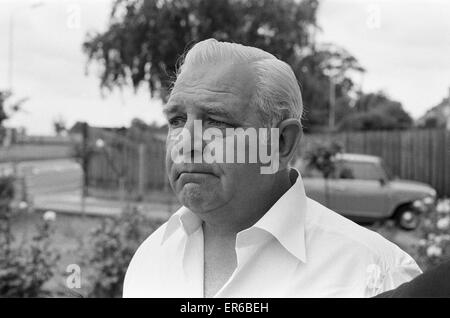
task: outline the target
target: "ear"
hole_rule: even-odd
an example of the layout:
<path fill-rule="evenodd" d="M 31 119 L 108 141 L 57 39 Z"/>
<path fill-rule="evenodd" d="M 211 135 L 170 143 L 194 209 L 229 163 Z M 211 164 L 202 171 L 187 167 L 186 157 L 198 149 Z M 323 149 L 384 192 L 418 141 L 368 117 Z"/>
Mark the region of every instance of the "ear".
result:
<path fill-rule="evenodd" d="M 295 154 L 297 146 L 299 143 L 303 134 L 302 129 L 301 122 L 297 119 L 291 118 L 282 121 L 278 126 L 279 130 L 279 154 L 280 170 L 287 168 L 289 162 Z"/>

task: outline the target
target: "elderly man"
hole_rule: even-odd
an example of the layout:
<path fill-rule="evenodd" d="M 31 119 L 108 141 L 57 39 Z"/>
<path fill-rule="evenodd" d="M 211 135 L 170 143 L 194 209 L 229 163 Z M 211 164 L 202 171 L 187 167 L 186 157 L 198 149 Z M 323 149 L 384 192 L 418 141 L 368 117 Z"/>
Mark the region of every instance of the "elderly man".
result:
<path fill-rule="evenodd" d="M 307 197 L 298 171 L 289 168 L 289 162 L 293 156 L 302 134 L 300 119 L 303 109 L 300 89 L 294 74 L 288 65 L 267 52 L 251 47 L 209 39 L 198 43 L 187 53 L 164 109 L 169 125 L 167 144 L 167 173 L 172 187 L 183 206 L 139 247 L 128 268 L 124 284 L 124 297 L 363 297 L 376 295 L 410 280 L 421 272 L 413 259 L 399 248 L 376 233 L 359 226 Z M 260 148 L 266 147 L 272 154 L 269 171 L 263 171 Z M 206 163 L 203 156 L 211 143 L 216 151 L 222 146 L 225 151 Z M 243 133 L 248 137 L 251 130 L 263 131 L 270 127 L 270 132 L 257 135 L 257 145 L 248 138 L 238 138 Z M 206 138 L 202 132 L 209 129 L 215 131 L 215 138 Z M 236 160 L 242 150 L 247 151 L 244 162 Z M 258 160 L 250 160 L 255 151 L 260 153 Z M 225 154 L 231 160 L 220 160 Z M 229 140 L 239 140 L 230 146 Z"/>

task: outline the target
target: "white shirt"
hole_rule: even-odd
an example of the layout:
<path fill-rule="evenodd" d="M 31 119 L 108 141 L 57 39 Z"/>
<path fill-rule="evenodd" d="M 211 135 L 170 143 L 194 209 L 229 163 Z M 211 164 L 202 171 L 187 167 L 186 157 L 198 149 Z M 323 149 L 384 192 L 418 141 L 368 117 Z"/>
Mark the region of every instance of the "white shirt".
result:
<path fill-rule="evenodd" d="M 214 297 L 369 297 L 394 288 L 420 274 L 421 270 L 410 256 L 395 245 L 376 233 L 360 226 L 306 197 L 302 179 L 294 169 L 298 176 L 295 183 L 256 224 L 238 233 L 236 240 L 237 267 L 229 279 Z M 126 274 L 123 293 L 123 297 L 203 297 L 203 266 L 204 262 L 203 243 L 203 233 L 200 219 L 186 207 L 182 207 L 164 224 L 145 240 L 134 255 Z"/>

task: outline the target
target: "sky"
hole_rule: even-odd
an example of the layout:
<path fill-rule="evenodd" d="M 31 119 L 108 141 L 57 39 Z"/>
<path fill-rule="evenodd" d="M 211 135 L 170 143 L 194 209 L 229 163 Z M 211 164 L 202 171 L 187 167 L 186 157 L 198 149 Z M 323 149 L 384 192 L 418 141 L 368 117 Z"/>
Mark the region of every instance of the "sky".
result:
<path fill-rule="evenodd" d="M 52 123 L 55 118 L 64 118 L 69 126 L 78 121 L 88 121 L 91 125 L 104 126 L 127 126 L 133 118 L 139 117 L 148 122 L 164 123 L 160 100 L 151 100 L 145 88 L 135 93 L 130 88 L 121 92 L 117 91 L 102 97 L 95 66 L 91 66 L 86 74 L 86 57 L 80 48 L 87 32 L 101 31 L 106 28 L 112 0 L 44 0 L 40 6 L 33 8 L 34 0 L 0 0 L 0 84 L 0 90 L 9 87 L 8 71 L 9 29 L 10 16 L 14 16 L 12 86 L 17 97 L 29 97 L 24 105 L 25 111 L 15 114 L 6 124 L 11 127 L 25 127 L 29 134 L 45 135 L 54 133 Z M 449 94 L 450 76 L 450 0 L 385 0 L 381 1 L 357 0 L 322 0 L 319 10 L 318 21 L 322 30 L 317 36 L 318 41 L 329 42 L 342 46 L 355 56 L 367 71 L 360 81 L 365 92 L 382 90 L 392 98 L 401 102 L 406 110 L 416 119 Z"/>

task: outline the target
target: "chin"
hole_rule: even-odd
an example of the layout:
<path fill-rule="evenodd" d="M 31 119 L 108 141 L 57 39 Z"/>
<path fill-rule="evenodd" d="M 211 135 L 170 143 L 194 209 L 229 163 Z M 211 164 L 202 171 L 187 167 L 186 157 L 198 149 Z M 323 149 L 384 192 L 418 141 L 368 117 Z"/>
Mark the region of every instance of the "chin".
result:
<path fill-rule="evenodd" d="M 179 194 L 179 199 L 182 204 L 194 212 L 200 212 L 205 211 L 211 209 L 211 205 L 217 204 L 217 201 L 212 194 L 211 189 L 205 189 L 198 184 L 191 183 L 193 184 L 185 184 Z"/>

